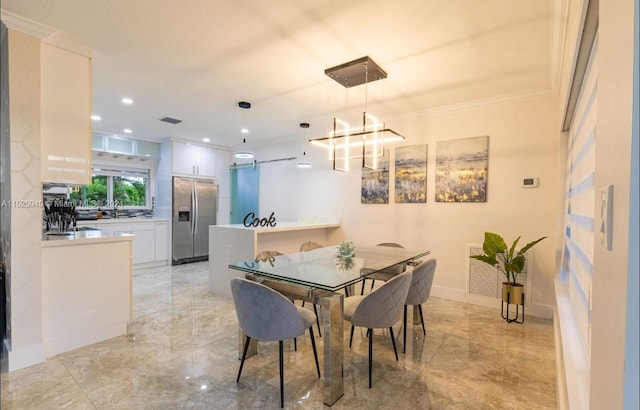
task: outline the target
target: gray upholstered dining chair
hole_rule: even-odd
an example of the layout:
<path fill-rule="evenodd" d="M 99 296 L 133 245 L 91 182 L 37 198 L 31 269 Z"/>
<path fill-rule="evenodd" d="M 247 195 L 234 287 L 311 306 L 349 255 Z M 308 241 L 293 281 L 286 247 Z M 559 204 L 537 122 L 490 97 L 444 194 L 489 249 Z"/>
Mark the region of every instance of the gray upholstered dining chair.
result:
<path fill-rule="evenodd" d="M 265 262 L 270 261 L 274 258 L 278 256 L 283 256 L 284 254 L 278 251 L 272 250 L 264 250 L 256 254 L 254 261 L 259 262 Z M 318 327 L 318 331 L 320 332 L 320 328 L 317 310 L 314 304 L 314 312 L 316 316 L 316 322 Z M 297 339 L 294 338 L 294 348 L 297 352 Z M 295 303 L 294 299 L 289 298 L 291 302 Z M 302 306 L 304 306 L 304 301 L 302 301 Z M 319 335 L 321 338 L 321 333 Z"/>
<path fill-rule="evenodd" d="M 406 353 L 407 312 L 408 306 L 418 306 L 422 326 L 423 334 L 426 335 L 423 314 L 421 305 L 429 299 L 435 274 L 436 264 L 436 259 L 432 258 L 421 262 L 412 269 L 412 280 L 404 307 L 403 324 L 403 353 Z"/>
<path fill-rule="evenodd" d="M 368 328 L 369 346 L 369 389 L 372 385 L 373 329 L 382 328 L 388 328 L 389 330 L 396 358 L 398 360 L 396 345 L 392 326 L 401 320 L 403 309 L 412 279 L 411 272 L 407 271 L 394 277 L 372 292 L 366 295 L 351 296 L 344 299 L 344 319 L 352 322 L 349 345 L 351 347 L 355 325 Z"/>
<path fill-rule="evenodd" d="M 299 249 L 300 252 L 305 252 L 324 247 L 320 243 L 312 241 L 306 241 L 301 244 L 301 245 Z"/>
<path fill-rule="evenodd" d="M 300 252 L 305 252 L 321 248 L 324 246 L 314 241 L 306 241 L 301 244 L 301 245 L 299 249 Z M 318 333 L 319 337 L 322 337 L 321 328 L 319 322 L 319 317 L 316 304 L 313 304 L 314 313 L 316 314 L 316 322 L 318 330 Z M 303 300 L 302 304 L 303 308 L 305 306 L 305 302 Z"/>
<path fill-rule="evenodd" d="M 280 404 L 283 408 L 284 400 L 284 376 L 283 343 L 285 339 L 295 338 L 304 334 L 305 330 L 309 328 L 318 377 L 321 377 L 312 325 L 316 319 L 314 314 L 310 311 L 292 304 L 288 298 L 267 286 L 242 278 L 232 278 L 231 283 L 232 295 L 239 324 L 246 337 L 241 361 L 236 382 L 239 382 L 251 338 L 263 341 L 279 341 L 280 399 Z"/>
<path fill-rule="evenodd" d="M 365 283 L 367 279 L 371 279 L 371 291 L 374 288 L 375 280 L 386 281 L 398 275 L 406 270 L 407 264 L 405 263 L 400 263 L 387 268 L 369 275 L 366 279 L 362 281 L 361 295 L 364 295 Z M 392 242 L 378 243 L 376 246 L 383 246 L 390 247 L 403 248 L 403 246 L 397 243 Z"/>
<path fill-rule="evenodd" d="M 275 258 L 274 257 L 283 255 L 284 254 L 278 251 L 269 250 L 265 250 L 260 252 L 255 256 L 255 261 L 267 261 L 271 258 Z"/>

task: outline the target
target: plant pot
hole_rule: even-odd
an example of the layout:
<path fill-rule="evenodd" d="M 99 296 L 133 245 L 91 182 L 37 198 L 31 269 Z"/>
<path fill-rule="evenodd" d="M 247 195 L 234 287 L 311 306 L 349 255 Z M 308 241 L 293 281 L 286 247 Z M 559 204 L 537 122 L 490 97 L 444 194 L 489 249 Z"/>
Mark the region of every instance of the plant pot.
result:
<path fill-rule="evenodd" d="M 524 305 L 524 287 L 521 283 L 516 283 L 502 282 L 502 298 L 503 302 L 510 304 Z"/>

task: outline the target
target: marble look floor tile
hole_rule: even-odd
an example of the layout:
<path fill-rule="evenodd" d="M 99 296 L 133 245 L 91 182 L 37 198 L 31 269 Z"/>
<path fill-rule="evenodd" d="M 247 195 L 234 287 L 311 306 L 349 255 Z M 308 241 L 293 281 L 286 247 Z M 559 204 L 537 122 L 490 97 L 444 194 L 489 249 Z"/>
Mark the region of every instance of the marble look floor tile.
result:
<path fill-rule="evenodd" d="M 49 358 L 46 363 L 11 373 L 2 375 L 2 409 L 275 409 L 279 408 L 278 342 L 258 343 L 259 354 L 247 359 L 239 384 L 235 381 L 240 362 L 238 356 L 238 325 L 232 301 L 208 292 L 208 262 L 133 270 L 133 318 L 128 327 L 128 334 Z M 352 348 L 348 347 L 349 324 L 345 321 L 344 394 L 331 409 L 555 409 L 555 362 L 552 321 L 527 316 L 524 325 L 508 324 L 500 318 L 500 310 L 432 297 L 423 306 L 426 336 L 420 324 L 413 325 L 412 309 L 409 309 L 406 354 L 402 353 L 402 322 L 393 327 L 400 358 L 396 361 L 388 329 L 373 331 L 373 388 L 368 389 L 368 342 L 365 329 L 356 328 Z M 285 341 L 285 408 L 322 409 L 322 379 L 317 378 L 309 333 L 298 339 L 298 350 L 294 350 L 292 341 Z M 315 333 L 321 369 L 324 340 Z"/>
<path fill-rule="evenodd" d="M 0 409 L 27 409 L 32 410 L 41 409 L 45 410 L 54 409 L 94 409 L 94 406 L 59 359 L 50 359 L 44 363 L 28 368 L 2 375 L 1 382 L 1 394 Z"/>

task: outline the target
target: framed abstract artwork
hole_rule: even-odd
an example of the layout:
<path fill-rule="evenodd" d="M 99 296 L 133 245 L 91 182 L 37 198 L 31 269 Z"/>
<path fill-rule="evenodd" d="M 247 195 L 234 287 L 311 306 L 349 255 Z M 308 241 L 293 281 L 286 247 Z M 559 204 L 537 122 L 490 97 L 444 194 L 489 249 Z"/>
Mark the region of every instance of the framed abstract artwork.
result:
<path fill-rule="evenodd" d="M 386 149 L 383 156 L 378 159 L 378 165 L 376 169 L 362 168 L 361 185 L 361 204 L 389 204 L 389 151 Z"/>
<path fill-rule="evenodd" d="M 445 141 L 438 141 L 436 147 L 435 202 L 486 202 L 487 196 L 488 154 L 489 136 L 484 136 Z"/>
<path fill-rule="evenodd" d="M 427 185 L 427 144 L 416 145 L 396 148 L 395 153 L 395 170 L 394 197 L 396 203 L 426 203 Z"/>

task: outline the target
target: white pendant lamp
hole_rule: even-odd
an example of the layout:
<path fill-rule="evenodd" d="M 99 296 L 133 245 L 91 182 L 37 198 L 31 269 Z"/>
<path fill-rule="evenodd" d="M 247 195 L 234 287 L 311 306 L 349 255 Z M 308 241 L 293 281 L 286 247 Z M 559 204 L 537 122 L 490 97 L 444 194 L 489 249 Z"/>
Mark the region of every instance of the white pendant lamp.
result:
<path fill-rule="evenodd" d="M 312 166 L 311 162 L 308 161 L 306 157 L 306 153 L 307 152 L 303 151 L 303 157 L 298 161 L 297 166 L 299 168 L 311 168 Z M 304 129 L 308 129 L 310 125 L 311 124 L 304 122 L 306 123 L 300 123 L 299 126 Z"/>
<path fill-rule="evenodd" d="M 243 149 L 235 152 L 235 157 L 239 159 L 250 159 L 254 157 L 253 153 L 248 150 Z M 247 128 L 246 121 L 246 111 L 243 116 L 243 124 L 241 129 L 241 133 L 245 134 L 249 133 L 249 129 Z M 238 104 L 239 107 L 244 110 L 247 110 L 251 108 L 251 103 L 244 101 L 240 101 Z M 246 144 L 246 138 L 243 138 L 243 144 Z"/>

